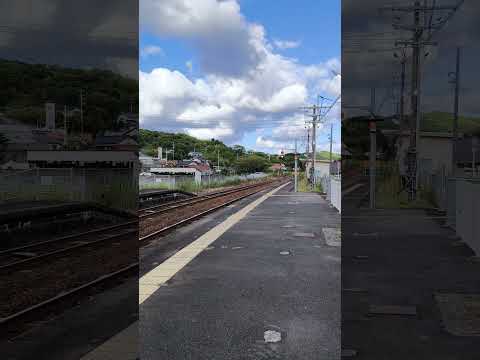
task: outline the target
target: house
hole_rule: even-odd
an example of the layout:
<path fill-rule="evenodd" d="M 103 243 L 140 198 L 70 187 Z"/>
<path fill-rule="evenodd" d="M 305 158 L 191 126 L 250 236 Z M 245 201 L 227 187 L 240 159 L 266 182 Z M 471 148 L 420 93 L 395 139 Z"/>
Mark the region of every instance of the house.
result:
<path fill-rule="evenodd" d="M 419 135 L 419 143 L 417 147 L 418 154 L 419 168 L 424 174 L 432 174 L 438 171 L 444 170 L 447 174 L 451 173 L 452 168 L 453 138 L 452 133 L 448 132 L 428 132 L 422 131 Z M 409 145 L 410 134 L 407 130 L 400 134 L 399 130 L 382 130 L 382 133 L 387 136 L 397 136 L 396 146 L 397 160 L 399 164 L 406 164 L 406 158 Z M 406 171 L 406 165 L 401 167 L 400 171 Z"/>
<path fill-rule="evenodd" d="M 274 163 L 270 168 L 271 171 L 274 172 L 284 172 L 288 169 L 287 168 L 283 163 Z"/>
<path fill-rule="evenodd" d="M 318 179 L 329 175 L 330 173 L 330 161 L 328 160 L 319 159 L 315 160 L 315 177 Z M 305 162 L 306 175 L 307 178 L 309 181 L 313 171 L 312 166 L 313 163 L 311 159 L 310 159 Z"/>
<path fill-rule="evenodd" d="M 100 135 L 95 137 L 94 146 L 96 150 L 103 150 L 126 151 L 138 151 L 138 143 L 134 138 L 127 135 Z"/>
<path fill-rule="evenodd" d="M 127 113 L 123 113 L 118 116 L 116 121 L 118 126 L 122 127 L 123 128 L 137 128 L 138 130 L 139 124 L 139 118 L 138 114 L 129 112 Z"/>

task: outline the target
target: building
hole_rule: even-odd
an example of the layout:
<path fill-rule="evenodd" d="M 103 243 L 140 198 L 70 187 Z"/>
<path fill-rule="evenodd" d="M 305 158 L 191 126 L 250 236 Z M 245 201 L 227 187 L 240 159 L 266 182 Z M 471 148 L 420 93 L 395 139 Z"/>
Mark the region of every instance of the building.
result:
<path fill-rule="evenodd" d="M 274 163 L 276 164 L 272 164 L 272 166 L 270 168 L 271 171 L 274 172 L 281 173 L 279 172 L 284 172 L 288 169 L 287 168 L 283 163 Z"/>
<path fill-rule="evenodd" d="M 330 173 L 330 161 L 328 160 L 319 159 L 315 160 L 315 177 L 318 179 L 329 175 Z M 305 164 L 306 174 L 307 179 L 310 181 L 310 178 L 313 170 L 312 167 L 312 163 L 313 163 L 311 159 L 308 159 Z"/>
<path fill-rule="evenodd" d="M 139 161 L 135 152 L 125 151 L 95 151 L 91 150 L 89 151 L 27 151 L 26 156 L 26 162 L 33 168 L 118 168 L 135 168 Z"/>
<path fill-rule="evenodd" d="M 127 113 L 123 113 L 118 116 L 116 121 L 118 126 L 124 128 L 133 128 L 138 129 L 139 125 L 139 118 L 138 114 L 129 112 Z"/>

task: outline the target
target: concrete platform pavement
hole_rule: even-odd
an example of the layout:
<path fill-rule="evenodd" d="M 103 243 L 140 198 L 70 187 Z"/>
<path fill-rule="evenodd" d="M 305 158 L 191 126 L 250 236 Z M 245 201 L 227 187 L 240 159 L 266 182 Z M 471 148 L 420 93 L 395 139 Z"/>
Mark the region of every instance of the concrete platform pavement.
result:
<path fill-rule="evenodd" d="M 317 194 L 292 193 L 290 185 L 274 193 L 255 200 L 263 199 L 232 223 L 215 239 L 214 235 L 234 214 L 213 228 L 208 246 L 164 283 L 141 300 L 139 330 L 140 359 L 209 359 L 340 359 L 340 244 L 339 239 L 340 215 Z"/>
<path fill-rule="evenodd" d="M 470 360 L 479 359 L 480 349 L 480 284 L 479 279 L 480 263 L 468 246 L 455 238 L 454 231 L 441 226 L 443 218 L 437 214 L 421 210 L 373 210 L 352 208 L 342 214 L 342 232 L 343 236 L 342 255 L 342 345 L 356 359 L 431 359 L 444 360 L 455 359 Z"/>

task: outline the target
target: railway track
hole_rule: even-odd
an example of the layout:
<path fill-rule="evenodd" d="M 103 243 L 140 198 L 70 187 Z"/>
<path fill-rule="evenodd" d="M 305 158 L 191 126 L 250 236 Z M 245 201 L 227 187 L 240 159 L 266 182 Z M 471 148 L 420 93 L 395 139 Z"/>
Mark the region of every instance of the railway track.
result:
<path fill-rule="evenodd" d="M 159 214 L 178 208 L 187 206 L 206 201 L 206 200 L 213 199 L 230 194 L 236 193 L 243 190 L 256 188 L 272 182 L 263 182 L 261 183 L 257 183 L 220 191 L 203 195 L 200 195 L 193 198 L 189 198 L 180 200 L 172 201 L 165 203 L 144 208 L 139 210 L 139 217 L 140 219 L 154 215 Z"/>
<path fill-rule="evenodd" d="M 0 275 L 7 279 L 10 274 L 17 274 L 21 277 L 21 271 L 17 273 L 17 270 L 41 268 L 54 265 L 50 260 L 58 260 L 65 262 L 65 259 L 76 259 L 78 264 L 82 258 L 88 259 L 91 249 L 104 249 L 106 245 L 138 232 L 139 223 L 158 214 L 174 214 L 174 221 L 170 221 L 146 236 L 139 237 L 141 242 L 175 227 L 263 190 L 277 185 L 286 181 L 284 179 L 248 185 L 196 197 L 158 205 L 140 211 L 139 219 L 91 230 L 78 234 L 73 234 L 0 251 Z M 63 290 L 41 297 L 40 301 L 30 302 L 28 306 L 18 307 L 15 311 L 5 314 L 0 320 L 0 326 L 4 329 L 11 329 L 15 332 L 18 328 L 35 320 L 62 304 L 69 303 L 90 293 L 98 288 L 107 286 L 117 279 L 137 274 L 138 268 L 138 262 L 125 262 L 111 267 L 108 271 L 102 272 L 97 271 L 98 275 L 96 279 L 91 278 L 87 281 L 78 283 L 74 286 L 66 287 L 62 286 Z M 185 216 L 177 216 L 181 212 Z M 58 281 L 62 277 L 60 271 Z M 76 269 L 75 265 L 70 266 Z M 52 269 L 53 274 L 57 273 Z"/>
<path fill-rule="evenodd" d="M 127 235 L 137 233 L 138 220 L 135 220 L 91 230 L 84 232 L 60 237 L 48 240 L 25 245 L 0 251 L 0 271 L 12 270 L 22 266 L 34 265 L 36 263 L 57 256 L 62 256 L 89 246 L 96 245 L 121 238 Z"/>
<path fill-rule="evenodd" d="M 262 190 L 285 182 L 285 180 L 281 181 L 275 180 L 273 181 L 265 182 L 249 185 L 205 195 L 197 197 L 193 199 L 187 199 L 171 203 L 154 206 L 147 211 L 140 214 L 140 235 L 139 239 L 141 242 L 152 239 L 174 228 L 203 216 L 220 208 L 247 197 Z M 161 214 L 165 215 L 172 215 L 161 220 L 157 225 L 150 223 L 155 221 L 156 217 Z M 154 228 L 142 234 L 145 227 Z"/>
<path fill-rule="evenodd" d="M 10 326 L 18 327 L 18 322 L 25 321 L 38 317 L 39 312 L 45 311 L 56 306 L 61 303 L 70 299 L 83 296 L 86 293 L 92 291 L 93 288 L 103 286 L 117 279 L 124 277 L 131 276 L 132 273 L 138 275 L 139 262 L 135 262 L 131 264 L 106 274 L 100 276 L 94 280 L 88 282 L 52 297 L 41 302 L 28 307 L 0 319 L 1 333 L 7 333 L 13 329 Z"/>

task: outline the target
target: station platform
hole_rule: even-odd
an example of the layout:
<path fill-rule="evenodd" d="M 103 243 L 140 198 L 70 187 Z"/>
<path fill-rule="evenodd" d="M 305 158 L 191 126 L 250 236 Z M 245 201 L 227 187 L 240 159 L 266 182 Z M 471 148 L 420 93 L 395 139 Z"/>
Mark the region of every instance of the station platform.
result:
<path fill-rule="evenodd" d="M 139 348 L 141 360 L 154 359 L 340 359 L 340 214 L 316 193 L 294 193 L 290 183 L 273 191 L 263 192 L 180 229 L 143 249 L 141 255 Z"/>

